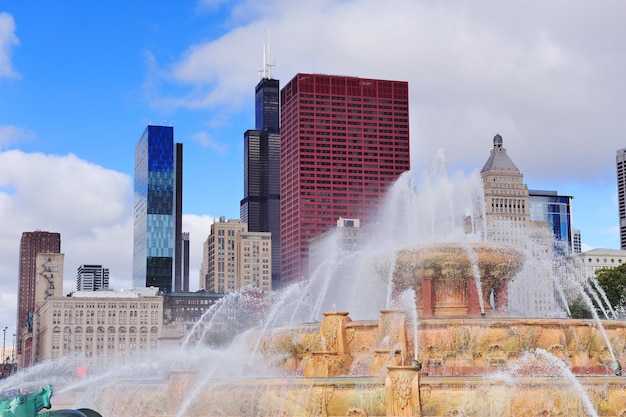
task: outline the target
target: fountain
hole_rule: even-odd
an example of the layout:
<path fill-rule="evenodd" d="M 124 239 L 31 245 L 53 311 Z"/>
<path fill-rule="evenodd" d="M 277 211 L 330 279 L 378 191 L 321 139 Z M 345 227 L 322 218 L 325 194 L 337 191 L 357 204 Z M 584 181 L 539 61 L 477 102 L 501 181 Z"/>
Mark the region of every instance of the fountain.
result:
<path fill-rule="evenodd" d="M 157 370 L 147 375 L 129 375 L 127 365 L 138 366 L 138 357 L 119 362 L 74 385 L 64 381 L 67 403 L 99 410 L 104 417 L 183 416 L 506 416 L 626 416 L 626 380 L 620 376 L 626 349 L 626 322 L 611 320 L 581 320 L 527 316 L 511 309 L 526 281 L 532 287 L 540 266 L 552 267 L 551 261 L 539 262 L 530 255 L 529 244 L 517 245 L 486 241 L 480 213 L 473 212 L 483 198 L 480 181 L 476 177 L 451 179 L 431 176 L 420 195 L 412 191 L 412 177 L 406 175 L 392 188 L 384 216 L 370 245 L 364 245 L 358 253 L 333 255 L 345 265 L 322 268 L 308 282 L 296 284 L 273 296 L 272 307 L 261 326 L 246 330 L 225 348 L 186 341 L 178 351 L 157 351 L 145 361 Z M 332 272 L 352 270 L 351 279 L 333 279 Z M 445 191 L 456 187 L 460 192 Z M 433 206 L 440 199 L 442 207 Z M 217 316 L 218 305 L 211 314 Z"/>

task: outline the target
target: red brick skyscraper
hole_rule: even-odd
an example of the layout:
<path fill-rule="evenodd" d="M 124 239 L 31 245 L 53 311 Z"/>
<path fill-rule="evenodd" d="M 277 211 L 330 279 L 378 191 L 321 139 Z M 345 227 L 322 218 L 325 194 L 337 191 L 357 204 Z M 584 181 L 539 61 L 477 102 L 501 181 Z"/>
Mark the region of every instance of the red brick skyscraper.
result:
<path fill-rule="evenodd" d="M 360 218 L 363 225 L 373 222 L 381 200 L 390 185 L 404 172 L 410 170 L 408 82 L 313 74 L 297 74 L 281 91 L 281 283 L 286 285 L 308 275 L 308 240 L 334 227 L 339 217 Z"/>
<path fill-rule="evenodd" d="M 43 231 L 36 231 L 32 232 L 23 232 L 20 244 L 19 275 L 18 290 L 18 311 L 16 335 L 17 339 L 17 354 L 22 355 L 22 332 L 27 325 L 28 319 L 28 313 L 34 313 L 35 304 L 36 262 L 37 254 L 42 253 L 60 253 L 61 245 L 61 238 L 59 233 Z"/>

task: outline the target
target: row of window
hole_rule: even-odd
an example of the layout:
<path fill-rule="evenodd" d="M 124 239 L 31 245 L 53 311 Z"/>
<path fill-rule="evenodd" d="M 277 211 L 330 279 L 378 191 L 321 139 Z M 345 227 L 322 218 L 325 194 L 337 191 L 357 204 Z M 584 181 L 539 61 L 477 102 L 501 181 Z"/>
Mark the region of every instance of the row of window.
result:
<path fill-rule="evenodd" d="M 160 303 L 156 302 L 152 303 L 144 302 L 137 303 L 137 302 L 84 302 L 83 301 L 77 302 L 67 302 L 55 301 L 53 304 L 53 308 L 84 309 L 82 308 L 92 309 L 96 308 L 101 309 L 109 308 L 116 309 L 118 308 L 123 309 L 160 309 Z"/>
<path fill-rule="evenodd" d="M 108 333 L 116 333 L 116 328 L 114 326 L 110 326 L 106 329 Z M 158 327 L 154 326 L 150 328 L 150 334 L 158 334 Z M 94 327 L 89 326 L 84 329 L 86 333 L 94 333 Z M 54 334 L 61 333 L 61 327 L 55 326 L 52 331 Z M 97 333 L 105 333 L 105 329 L 102 325 L 96 328 Z M 72 328 L 67 326 L 63 328 L 63 333 L 72 333 Z M 139 328 L 139 332 L 143 334 L 148 332 L 148 328 L 144 326 Z M 128 327 L 128 333 L 137 333 L 137 327 Z M 74 333 L 83 333 L 83 328 L 79 326 L 74 329 Z M 122 333 L 126 333 L 127 331 L 126 327 L 119 327 L 117 332 Z"/>
<path fill-rule="evenodd" d="M 609 263 L 613 264 L 616 262 L 620 264 L 622 263 L 622 259 L 618 259 L 612 258 L 611 257 L 610 262 L 607 258 L 603 258 L 603 263 Z M 592 258 L 588 258 L 588 263 L 592 263 L 593 261 L 593 259 Z M 600 263 L 600 258 L 595 258 L 595 262 L 598 263 Z"/>

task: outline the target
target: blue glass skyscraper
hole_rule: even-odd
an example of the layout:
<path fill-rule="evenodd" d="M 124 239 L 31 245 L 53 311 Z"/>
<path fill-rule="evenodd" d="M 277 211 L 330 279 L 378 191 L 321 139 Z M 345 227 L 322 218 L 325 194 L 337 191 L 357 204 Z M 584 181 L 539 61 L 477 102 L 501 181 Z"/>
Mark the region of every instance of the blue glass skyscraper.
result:
<path fill-rule="evenodd" d="M 555 245 L 555 251 L 560 254 L 566 254 L 573 253 L 574 249 L 573 244 L 574 239 L 571 216 L 571 203 L 572 197 L 560 195 L 556 191 L 538 190 L 529 190 L 529 202 L 530 220 L 534 222 L 545 222 L 549 227 L 553 234 Z"/>
<path fill-rule="evenodd" d="M 181 273 L 183 262 L 181 258 L 182 242 L 182 144 L 174 142 L 173 127 L 148 125 L 135 149 L 135 185 L 133 269 L 132 287 L 145 287 L 154 286 L 166 293 L 185 290 Z"/>

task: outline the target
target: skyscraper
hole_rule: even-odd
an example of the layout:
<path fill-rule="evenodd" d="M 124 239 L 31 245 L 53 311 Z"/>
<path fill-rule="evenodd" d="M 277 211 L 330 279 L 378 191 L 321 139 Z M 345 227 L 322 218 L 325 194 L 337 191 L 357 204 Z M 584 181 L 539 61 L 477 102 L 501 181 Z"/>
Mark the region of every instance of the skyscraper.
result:
<path fill-rule="evenodd" d="M 507 154 L 507 150 L 503 146 L 503 137 L 497 133 L 493 139 L 493 146 L 488 159 L 481 170 L 485 199 L 485 210 L 488 238 L 493 241 L 517 241 L 526 237 L 527 233 L 526 229 L 530 223 L 528 187 L 523 180 L 523 175 Z"/>
<path fill-rule="evenodd" d="M 279 107 L 279 81 L 271 78 L 270 72 L 266 69 L 261 80 L 255 88 L 255 129 L 246 131 L 244 135 L 244 197 L 240 203 L 240 215 L 241 221 L 248 224 L 248 230 L 252 232 L 272 232 L 272 286 L 277 289 L 280 284 L 280 130 Z"/>
<path fill-rule="evenodd" d="M 550 316 L 556 309 L 556 290 L 552 275 L 552 262 L 554 243 L 552 230 L 539 201 L 535 204 L 535 212 L 531 213 L 528 188 L 523 179 L 523 174 L 508 156 L 507 151 L 503 146 L 503 137 L 497 133 L 493 139 L 493 147 L 487 160 L 481 171 L 483 186 L 487 233 L 487 241 L 508 245 L 527 250 L 533 260 L 526 263 L 532 265 L 533 273 L 525 274 L 524 279 L 513 280 L 509 285 L 509 293 L 516 295 L 508 300 L 509 311 L 519 311 L 529 316 L 536 317 Z"/>
<path fill-rule="evenodd" d="M 619 217 L 620 237 L 620 249 L 626 250 L 626 148 L 616 150 L 616 164 L 617 180 L 618 202 Z"/>
<path fill-rule="evenodd" d="M 18 306 L 17 329 L 16 333 L 17 343 L 16 342 L 18 356 L 22 354 L 23 348 L 23 332 L 30 324 L 28 315 L 33 313 L 35 308 L 35 295 L 37 268 L 37 255 L 41 253 L 60 253 L 61 245 L 61 238 L 59 233 L 43 231 L 35 231 L 33 232 L 24 232 L 21 238 L 20 245 L 18 293 Z"/>
<path fill-rule="evenodd" d="M 559 195 L 557 191 L 539 190 L 529 190 L 529 200 L 530 222 L 545 222 L 549 227 L 553 236 L 555 253 L 563 255 L 575 253 L 574 246 L 574 236 L 571 217 L 571 206 L 572 196 Z"/>
<path fill-rule="evenodd" d="M 109 287 L 109 269 L 105 268 L 101 265 L 88 265 L 84 264 L 77 267 L 76 284 L 76 291 L 97 291 L 101 289 L 105 289 Z"/>
<path fill-rule="evenodd" d="M 182 290 L 182 272 L 184 267 L 182 233 L 182 144 L 174 142 L 173 127 L 148 125 L 136 147 L 135 156 L 135 185 L 133 271 L 133 284 L 134 288 L 155 286 L 165 293 Z"/>
<path fill-rule="evenodd" d="M 266 293 L 271 291 L 271 275 L 271 234 L 267 232 L 248 232 L 247 224 L 239 220 L 221 218 L 211 225 L 211 231 L 204 245 L 203 262 L 200 270 L 205 272 L 200 281 L 200 289 L 213 293 L 223 294 L 244 289 L 259 289 Z"/>
<path fill-rule="evenodd" d="M 308 240 L 334 227 L 339 218 L 356 218 L 364 225 L 375 221 L 381 199 L 391 184 L 404 172 L 410 170 L 409 137 L 409 103 L 407 82 L 315 74 L 297 74 L 281 91 L 281 283 L 295 282 L 308 274 Z"/>

